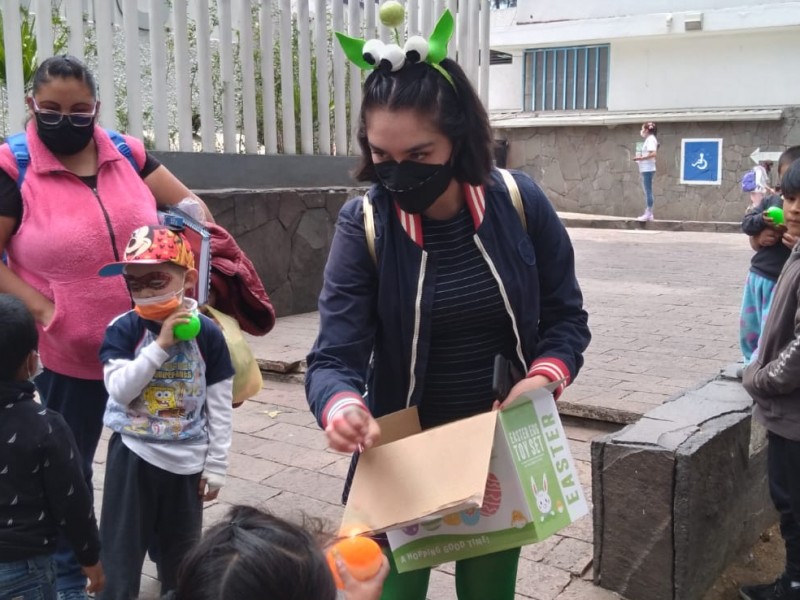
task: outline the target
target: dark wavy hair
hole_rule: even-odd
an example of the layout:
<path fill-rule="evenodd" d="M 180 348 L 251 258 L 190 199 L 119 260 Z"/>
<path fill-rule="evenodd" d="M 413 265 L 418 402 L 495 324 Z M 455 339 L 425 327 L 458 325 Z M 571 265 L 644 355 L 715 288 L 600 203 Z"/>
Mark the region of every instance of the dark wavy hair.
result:
<path fill-rule="evenodd" d="M 779 158 L 778 165 L 778 169 L 779 173 L 783 171 L 794 162 L 800 158 L 800 145 L 796 145 L 788 148 L 782 152 Z"/>
<path fill-rule="evenodd" d="M 21 300 L 9 294 L 0 294 L 0 347 L 0 381 L 9 381 L 14 380 L 17 372 L 32 351 L 36 350 L 38 343 L 38 333 L 33 316 Z"/>
<path fill-rule="evenodd" d="M 94 76 L 85 63 L 76 57 L 66 54 L 49 57 L 44 60 L 37 69 L 34 75 L 32 85 L 32 93 L 35 94 L 39 91 L 41 87 L 55 78 L 74 78 L 84 83 L 90 91 L 94 99 L 97 95 L 97 88 Z"/>
<path fill-rule="evenodd" d="M 657 137 L 657 125 L 653 122 L 647 122 L 642 125 L 642 128 L 646 130 L 648 133 L 653 135 Z"/>
<path fill-rule="evenodd" d="M 426 63 L 410 64 L 393 73 L 378 68 L 368 76 L 364 85 L 357 138 L 361 151 L 361 161 L 354 174 L 357 180 L 374 182 L 378 180 L 376 175 L 366 132 L 366 117 L 369 111 L 376 108 L 385 108 L 392 111 L 406 109 L 414 110 L 421 116 L 429 116 L 438 130 L 448 137 L 453 146 L 453 174 L 458 181 L 479 185 L 487 182 L 493 163 L 493 138 L 487 113 L 472 85 L 459 65 L 454 60 L 444 59 L 440 64 L 451 76 L 454 85 L 450 84 L 446 78 L 434 68 Z"/>
<path fill-rule="evenodd" d="M 335 600 L 337 592 L 333 577 L 320 545 L 321 539 L 306 529 L 249 506 L 234 506 L 224 520 L 211 527 L 196 546 L 184 559 L 179 569 L 177 585 L 172 598 L 181 600 Z"/>
<path fill-rule="evenodd" d="M 781 192 L 785 198 L 786 197 L 796 198 L 800 197 L 800 160 L 796 160 L 790 164 L 790 165 L 783 175 L 781 181 Z"/>

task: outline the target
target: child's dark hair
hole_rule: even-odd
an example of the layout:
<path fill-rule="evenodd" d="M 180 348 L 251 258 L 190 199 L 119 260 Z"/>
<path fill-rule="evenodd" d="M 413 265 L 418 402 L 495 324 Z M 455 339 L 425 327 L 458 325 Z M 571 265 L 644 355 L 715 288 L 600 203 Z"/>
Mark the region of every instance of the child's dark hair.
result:
<path fill-rule="evenodd" d="M 35 94 L 46 84 L 55 78 L 74 78 L 84 83 L 90 91 L 93 97 L 97 96 L 95 79 L 93 75 L 86 65 L 79 59 L 71 55 L 64 54 L 50 57 L 43 61 L 39 66 L 34 75 L 32 85 L 32 93 Z"/>
<path fill-rule="evenodd" d="M 393 74 L 378 68 L 368 76 L 364 85 L 357 138 L 362 153 L 361 162 L 355 172 L 356 180 L 377 182 L 366 130 L 366 116 L 369 111 L 376 108 L 385 108 L 392 111 L 406 109 L 415 110 L 421 116 L 429 115 L 437 129 L 450 140 L 453 146 L 453 175 L 457 181 L 478 185 L 487 182 L 493 163 L 493 137 L 487 113 L 474 89 L 460 66 L 450 59 L 443 59 L 439 65 L 449 73 L 453 81 L 453 85 L 438 71 L 426 63 L 409 64 Z"/>
<path fill-rule="evenodd" d="M 178 580 L 174 600 L 335 600 L 337 592 L 334 580 L 318 539 L 307 530 L 277 517 L 246 506 L 234 506 L 224 520 L 211 527 L 196 546 L 184 559 L 178 573 Z"/>
<path fill-rule="evenodd" d="M 31 352 L 37 349 L 38 341 L 38 334 L 33 316 L 21 300 L 9 294 L 0 294 L 0 344 L 0 381 L 10 381 L 15 379 L 16 374 Z"/>
<path fill-rule="evenodd" d="M 790 165 L 783 175 L 781 182 L 781 192 L 784 197 L 789 197 L 793 199 L 800 198 L 800 160 L 796 160 L 790 164 Z"/>
<path fill-rule="evenodd" d="M 653 122 L 647 122 L 642 125 L 642 128 L 650 134 L 651 134 L 657 137 L 657 125 Z"/>
<path fill-rule="evenodd" d="M 790 165 L 797 160 L 800 159 L 800 145 L 796 145 L 786 149 L 780 156 L 778 162 L 778 171 L 779 173 L 784 170 Z"/>

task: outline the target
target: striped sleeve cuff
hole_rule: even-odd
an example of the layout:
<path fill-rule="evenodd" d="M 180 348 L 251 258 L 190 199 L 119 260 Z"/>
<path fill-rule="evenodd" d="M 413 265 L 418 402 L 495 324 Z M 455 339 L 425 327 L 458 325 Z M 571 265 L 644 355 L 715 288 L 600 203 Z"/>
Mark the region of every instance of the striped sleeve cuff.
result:
<path fill-rule="evenodd" d="M 362 398 L 362 397 L 351 391 L 345 391 L 336 394 L 329 400 L 323 412 L 322 424 L 324 428 L 338 415 L 348 408 L 355 406 L 369 412 Z"/>
<path fill-rule="evenodd" d="M 541 375 L 547 378 L 552 382 L 561 381 L 561 384 L 555 389 L 553 394 L 555 399 L 559 399 L 558 398 L 570 382 L 571 377 L 568 369 L 564 362 L 559 359 L 550 357 L 536 359 L 532 364 L 528 372 L 527 377 L 532 377 L 537 375 Z"/>

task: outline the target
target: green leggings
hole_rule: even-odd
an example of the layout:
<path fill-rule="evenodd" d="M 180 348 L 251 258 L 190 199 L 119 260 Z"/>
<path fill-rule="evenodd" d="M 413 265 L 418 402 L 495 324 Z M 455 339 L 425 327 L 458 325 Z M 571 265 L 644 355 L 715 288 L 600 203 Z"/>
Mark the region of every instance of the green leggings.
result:
<path fill-rule="evenodd" d="M 520 547 L 456 562 L 456 590 L 458 600 L 485 600 L 490 597 L 494 600 L 514 600 L 515 595 L 517 568 L 520 552 Z M 427 593 L 430 576 L 430 568 L 416 570 L 399 574 L 390 552 L 386 549 L 391 567 L 390 573 L 384 584 L 381 600 L 425 600 Z"/>

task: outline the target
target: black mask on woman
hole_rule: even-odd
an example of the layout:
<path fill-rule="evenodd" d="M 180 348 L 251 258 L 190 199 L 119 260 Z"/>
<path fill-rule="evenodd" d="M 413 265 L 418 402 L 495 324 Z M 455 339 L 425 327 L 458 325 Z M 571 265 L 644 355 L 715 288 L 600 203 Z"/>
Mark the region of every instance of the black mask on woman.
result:
<path fill-rule="evenodd" d="M 382 186 L 389 191 L 402 210 L 412 214 L 421 214 L 431 206 L 447 189 L 452 179 L 452 168 L 449 162 L 445 164 L 429 164 L 412 161 L 384 161 L 374 165 L 377 176 Z"/>
<path fill-rule="evenodd" d="M 84 149 L 89 143 L 93 137 L 95 123 L 82 127 L 77 127 L 72 124 L 67 117 L 63 116 L 61 122 L 56 125 L 43 124 L 36 114 L 38 136 L 41 141 L 54 155 L 73 155 Z"/>

